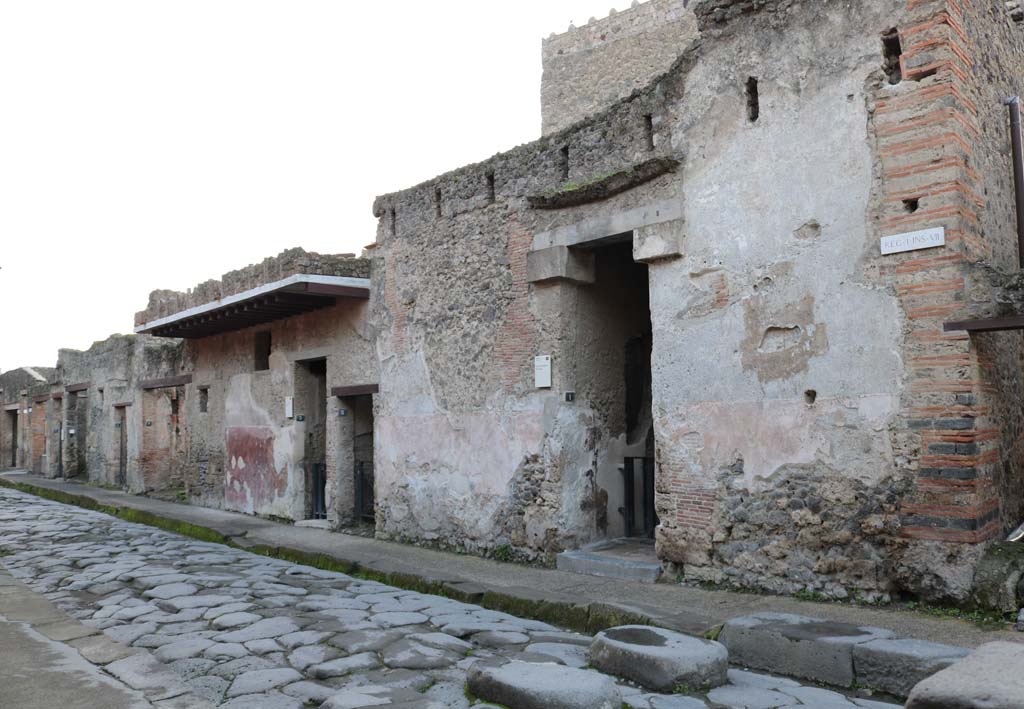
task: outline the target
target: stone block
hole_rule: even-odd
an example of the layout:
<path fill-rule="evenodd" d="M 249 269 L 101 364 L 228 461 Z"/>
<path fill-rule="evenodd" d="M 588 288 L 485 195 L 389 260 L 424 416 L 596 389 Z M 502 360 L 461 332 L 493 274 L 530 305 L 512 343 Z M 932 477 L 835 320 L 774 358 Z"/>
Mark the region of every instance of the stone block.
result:
<path fill-rule="evenodd" d="M 648 263 L 664 259 L 679 257 L 683 255 L 684 223 L 682 219 L 639 227 L 635 230 L 633 236 L 633 251 L 634 261 Z"/>
<path fill-rule="evenodd" d="M 725 647 L 717 642 L 648 626 L 632 625 L 608 629 L 598 634 L 591 645 L 591 664 L 601 671 L 628 679 L 652 690 L 670 692 L 681 686 L 699 689 L 713 688 L 726 684 L 729 656 Z"/>
<path fill-rule="evenodd" d="M 527 278 L 529 282 L 564 281 L 583 284 L 591 284 L 595 282 L 595 260 L 592 252 L 569 248 L 565 246 L 553 246 L 553 247 L 532 251 L 527 254 Z"/>
<path fill-rule="evenodd" d="M 962 660 L 922 681 L 913 688 L 906 704 L 906 709 L 1020 709 L 1024 704 L 1024 644 L 1005 642 L 994 642 L 983 645 Z"/>
<path fill-rule="evenodd" d="M 499 667 L 484 667 L 478 664 L 471 667 L 468 673 L 468 687 L 472 694 L 483 700 L 520 709 L 620 709 L 622 705 L 621 692 L 610 677 L 595 672 L 546 663 L 537 664 L 514 661 Z"/>
<path fill-rule="evenodd" d="M 969 649 L 911 639 L 892 640 L 875 640 L 854 646 L 854 670 L 858 684 L 887 692 L 900 697 L 906 697 L 914 686 L 926 678 L 962 659 L 969 654 Z"/>
<path fill-rule="evenodd" d="M 842 687 L 850 687 L 854 681 L 853 647 L 857 645 L 880 639 L 891 639 L 895 635 L 887 629 L 856 626 L 789 614 L 765 612 L 732 619 L 725 624 L 718 640 L 728 649 L 733 664 L 816 681 Z"/>

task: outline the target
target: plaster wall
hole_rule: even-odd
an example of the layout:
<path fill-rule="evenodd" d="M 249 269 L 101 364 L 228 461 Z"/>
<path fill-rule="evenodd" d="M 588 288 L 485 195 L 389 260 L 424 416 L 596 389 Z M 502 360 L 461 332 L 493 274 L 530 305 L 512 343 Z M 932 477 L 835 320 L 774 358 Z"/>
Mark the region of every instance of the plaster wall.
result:
<path fill-rule="evenodd" d="M 894 454 L 893 436 L 904 386 L 903 309 L 877 269 L 875 155 L 869 108 L 883 75 L 881 34 L 900 18 L 888 2 L 740 10 L 728 15 L 704 14 L 704 40 L 652 86 L 567 131 L 376 201 L 380 224 L 374 256 L 375 318 L 382 375 L 377 470 L 383 505 L 378 508 L 378 534 L 485 552 L 508 546 L 525 558 L 544 558 L 616 531 L 610 522 L 622 484 L 611 471 L 627 452 L 606 415 L 609 387 L 588 379 L 579 337 L 588 278 L 580 261 L 562 258 L 537 267 L 538 283 L 527 277 L 526 254 L 556 247 L 586 248 L 589 243 L 630 231 L 636 257 L 649 263 L 654 417 L 658 465 L 658 555 L 692 578 L 788 591 L 811 588 L 833 595 L 887 593 L 899 498 L 907 483 Z M 554 209 L 531 209 L 530 195 L 565 195 L 662 155 L 680 165 L 621 192 Z M 532 383 L 533 356 L 553 355 L 553 387 L 537 390 Z M 747 86 L 757 78 L 759 116 L 751 121 Z M 486 175 L 493 176 L 495 198 L 488 198 Z M 572 260 L 572 272 L 551 275 Z"/>
<path fill-rule="evenodd" d="M 341 445 L 338 423 L 339 400 L 328 393 L 331 387 L 376 383 L 376 366 L 372 356 L 371 335 L 365 322 L 366 301 L 340 299 L 337 305 L 263 326 L 187 341 L 187 355 L 193 367 L 193 383 L 187 387 L 188 416 L 191 423 L 189 473 L 186 477 L 186 493 L 194 503 L 265 516 L 299 520 L 307 518 L 305 440 L 311 432 L 316 406 L 313 398 L 304 395 L 302 382 L 297 380 L 297 362 L 325 359 L 327 372 L 326 427 L 328 470 L 327 505 L 331 524 L 343 524 L 352 518 L 352 499 L 339 499 L 337 488 L 341 476 L 351 477 L 353 471 L 337 469 L 336 452 Z M 269 330 L 272 344 L 268 370 L 254 371 L 255 334 Z M 200 412 L 198 388 L 207 389 L 207 412 Z M 293 418 L 286 417 L 285 399 L 293 398 Z"/>

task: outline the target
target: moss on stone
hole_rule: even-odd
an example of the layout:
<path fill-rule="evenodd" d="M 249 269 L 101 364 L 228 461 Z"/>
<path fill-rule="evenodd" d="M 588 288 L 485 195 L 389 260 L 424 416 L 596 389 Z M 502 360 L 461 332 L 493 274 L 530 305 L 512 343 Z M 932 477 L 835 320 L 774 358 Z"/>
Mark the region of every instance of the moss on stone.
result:
<path fill-rule="evenodd" d="M 659 157 L 642 162 L 623 170 L 599 176 L 580 184 L 569 183 L 552 192 L 528 196 L 527 201 L 533 209 L 560 209 L 600 201 L 634 188 L 662 175 L 675 170 L 679 163 L 675 158 Z"/>

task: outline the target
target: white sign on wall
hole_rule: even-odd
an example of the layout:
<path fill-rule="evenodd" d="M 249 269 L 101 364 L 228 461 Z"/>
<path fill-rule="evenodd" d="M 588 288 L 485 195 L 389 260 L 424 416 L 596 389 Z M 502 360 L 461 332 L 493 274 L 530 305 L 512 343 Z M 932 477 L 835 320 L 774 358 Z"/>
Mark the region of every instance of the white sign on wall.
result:
<path fill-rule="evenodd" d="M 534 362 L 535 372 L 535 387 L 540 388 L 551 388 L 552 384 L 551 355 L 542 355 L 536 357 Z"/>
<path fill-rule="evenodd" d="M 937 247 L 945 245 L 945 227 L 936 228 L 883 237 L 881 241 L 881 255 L 887 255 L 904 252 Z"/>

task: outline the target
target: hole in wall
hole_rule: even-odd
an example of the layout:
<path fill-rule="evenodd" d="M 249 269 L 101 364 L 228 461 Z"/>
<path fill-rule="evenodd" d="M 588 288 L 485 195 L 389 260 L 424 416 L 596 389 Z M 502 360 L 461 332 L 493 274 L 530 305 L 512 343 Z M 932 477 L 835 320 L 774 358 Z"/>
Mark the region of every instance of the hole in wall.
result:
<path fill-rule="evenodd" d="M 570 150 L 568 146 L 563 146 L 560 151 L 559 158 L 559 167 L 561 178 L 564 181 L 569 179 L 569 170 Z"/>
<path fill-rule="evenodd" d="M 434 198 L 435 218 L 440 219 L 442 216 L 442 195 L 440 187 L 435 188 L 434 194 Z"/>
<path fill-rule="evenodd" d="M 807 405 L 814 405 L 817 398 L 817 394 L 816 390 L 810 389 L 805 391 L 804 396 L 805 401 Z"/>
<path fill-rule="evenodd" d="M 913 213 L 919 210 L 920 204 L 920 198 L 913 198 L 911 199 L 906 199 L 902 200 L 904 210 L 908 213 Z"/>
<path fill-rule="evenodd" d="M 758 349 L 761 353 L 768 353 L 779 352 L 796 346 L 800 343 L 802 335 L 802 330 L 799 326 L 781 327 L 772 326 L 766 329 Z"/>
<path fill-rule="evenodd" d="M 646 149 L 651 152 L 655 147 L 654 138 L 653 114 L 646 114 L 644 118 Z"/>
<path fill-rule="evenodd" d="M 902 45 L 898 30 L 895 28 L 891 28 L 882 34 L 883 54 L 884 60 L 883 69 L 891 85 L 899 84 L 903 80 L 901 63 Z"/>
<path fill-rule="evenodd" d="M 395 236 L 397 233 L 397 218 L 396 211 L 393 207 L 389 211 L 389 232 L 391 236 Z"/>
<path fill-rule="evenodd" d="M 486 172 L 487 198 L 489 204 L 495 203 L 496 199 L 496 190 L 495 175 L 493 171 Z"/>
<path fill-rule="evenodd" d="M 746 85 L 747 109 L 748 120 L 753 123 L 758 121 L 760 113 L 759 98 L 759 86 L 757 78 L 751 77 L 747 79 Z"/>
<path fill-rule="evenodd" d="M 794 235 L 797 239 L 804 240 L 815 240 L 821 236 L 822 228 L 819 222 L 815 220 L 810 220 L 794 231 Z"/>
<path fill-rule="evenodd" d="M 208 413 L 209 390 L 205 388 L 200 388 L 198 391 L 198 397 L 199 413 Z"/>

